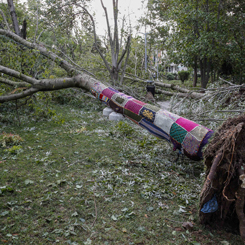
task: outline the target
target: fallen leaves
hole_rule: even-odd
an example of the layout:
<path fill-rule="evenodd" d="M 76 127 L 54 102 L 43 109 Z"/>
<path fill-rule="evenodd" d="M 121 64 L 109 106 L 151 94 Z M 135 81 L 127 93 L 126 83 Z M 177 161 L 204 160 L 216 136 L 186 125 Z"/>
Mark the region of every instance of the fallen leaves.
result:
<path fill-rule="evenodd" d="M 26 184 L 24 185 L 30 185 L 34 183 L 34 181 L 27 179 L 26 179 L 24 183 Z"/>
<path fill-rule="evenodd" d="M 187 230 L 192 231 L 193 229 L 193 224 L 190 222 L 184 222 L 182 225 L 182 227 L 186 229 Z"/>

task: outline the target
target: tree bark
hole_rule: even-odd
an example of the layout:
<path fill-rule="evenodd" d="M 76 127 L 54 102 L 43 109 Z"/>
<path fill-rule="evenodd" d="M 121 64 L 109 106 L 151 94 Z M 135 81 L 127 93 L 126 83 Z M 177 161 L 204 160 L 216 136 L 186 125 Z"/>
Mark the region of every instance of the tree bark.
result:
<path fill-rule="evenodd" d="M 200 59 L 200 63 L 201 77 L 201 86 L 202 88 L 206 88 L 209 80 L 210 72 L 210 60 L 209 62 L 206 56 L 204 59 Z"/>
<path fill-rule="evenodd" d="M 19 37 L 21 33 L 20 32 L 19 24 L 17 18 L 17 16 L 15 10 L 14 3 L 13 5 L 13 0 L 8 0 L 8 5 L 9 7 L 12 20 L 15 33 L 16 33 Z"/>
<path fill-rule="evenodd" d="M 193 87 L 196 87 L 197 83 L 197 57 L 195 57 L 194 64 L 194 74 L 193 83 Z"/>

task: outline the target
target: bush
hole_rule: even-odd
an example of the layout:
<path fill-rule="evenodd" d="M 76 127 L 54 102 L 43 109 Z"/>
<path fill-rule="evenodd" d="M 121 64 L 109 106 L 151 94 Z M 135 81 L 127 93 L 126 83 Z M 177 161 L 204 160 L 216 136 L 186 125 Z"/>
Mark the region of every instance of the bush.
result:
<path fill-rule="evenodd" d="M 4 132 L 1 134 L 0 135 L 0 146 L 5 147 L 11 145 L 16 145 L 21 144 L 19 143 L 23 142 L 23 140 L 19 135 L 15 135 L 10 133 L 9 134 Z"/>
<path fill-rule="evenodd" d="M 184 82 L 184 81 L 189 79 L 190 72 L 188 71 L 179 71 L 178 73 L 179 77 L 182 82 L 183 84 Z"/>
<path fill-rule="evenodd" d="M 175 74 L 173 73 L 168 73 L 166 74 L 167 80 L 175 80 Z"/>

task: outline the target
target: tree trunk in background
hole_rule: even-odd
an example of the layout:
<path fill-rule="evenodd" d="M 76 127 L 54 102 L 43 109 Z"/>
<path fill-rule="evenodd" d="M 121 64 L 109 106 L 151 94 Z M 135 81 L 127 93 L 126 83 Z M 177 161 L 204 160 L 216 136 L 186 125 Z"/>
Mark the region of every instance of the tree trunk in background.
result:
<path fill-rule="evenodd" d="M 210 61 L 208 61 L 206 57 L 204 59 L 200 59 L 200 63 L 201 77 L 201 86 L 202 88 L 206 88 L 207 85 L 209 80 L 210 74 Z"/>
<path fill-rule="evenodd" d="M 14 6 L 13 1 L 14 0 L 8 0 L 8 5 L 9 7 L 12 20 L 14 29 L 16 34 L 19 36 L 20 36 L 20 30 L 18 22 L 17 17 Z"/>
<path fill-rule="evenodd" d="M 193 87 L 196 87 L 197 83 L 197 57 L 195 57 L 194 71 Z"/>

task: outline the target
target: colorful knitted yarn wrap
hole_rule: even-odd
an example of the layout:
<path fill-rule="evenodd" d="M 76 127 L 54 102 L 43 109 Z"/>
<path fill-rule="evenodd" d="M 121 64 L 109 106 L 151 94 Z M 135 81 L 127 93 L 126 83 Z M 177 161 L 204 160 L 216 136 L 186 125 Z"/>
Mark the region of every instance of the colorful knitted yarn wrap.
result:
<path fill-rule="evenodd" d="M 153 105 L 145 103 L 118 91 L 101 83 L 97 82 L 91 87 L 91 93 L 97 98 L 109 106 L 116 112 L 120 113 L 142 127 L 148 130 L 152 134 L 159 138 L 172 142 L 174 151 L 177 149 L 181 151 L 190 158 L 194 160 L 198 160 L 202 159 L 202 149 L 207 143 L 213 132 L 213 131 L 201 125 L 163 109 L 161 109 Z"/>

